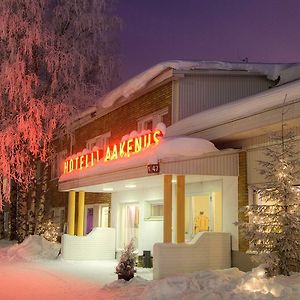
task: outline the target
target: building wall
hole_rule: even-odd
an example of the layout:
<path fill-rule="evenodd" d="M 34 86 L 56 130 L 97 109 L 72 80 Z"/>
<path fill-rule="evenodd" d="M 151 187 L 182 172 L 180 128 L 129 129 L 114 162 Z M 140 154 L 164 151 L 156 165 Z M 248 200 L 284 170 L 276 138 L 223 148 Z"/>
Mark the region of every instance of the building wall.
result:
<path fill-rule="evenodd" d="M 259 161 L 265 161 L 267 158 L 265 154 L 265 152 L 266 148 L 272 145 L 272 143 L 268 137 L 264 137 L 268 140 L 265 143 L 261 144 L 254 145 L 247 148 L 247 166 L 248 164 L 247 172 L 248 184 L 253 186 L 258 185 L 265 182 L 265 178 L 264 177 L 260 172 L 261 167 L 259 163 Z M 298 157 L 300 160 L 300 136 L 298 136 L 296 141 L 295 144 L 295 149 L 298 153 Z"/>
<path fill-rule="evenodd" d="M 111 132 L 111 136 L 110 143 L 121 139 L 125 135 L 136 129 L 137 131 L 137 125 L 138 119 L 161 109 L 168 107 L 169 112 L 166 124 L 168 127 L 171 123 L 172 88 L 172 83 L 168 83 L 120 107 L 86 125 L 79 128 L 75 131 L 75 138 L 74 153 L 81 151 L 86 147 L 86 141 L 94 137 L 109 131 Z"/>
<path fill-rule="evenodd" d="M 266 90 L 273 85 L 273 82 L 268 80 L 263 76 L 248 75 L 244 74 L 231 72 L 233 74 L 224 73 L 220 72 L 219 74 L 210 74 L 196 75 L 188 74 L 174 83 L 175 85 L 174 90 L 177 90 L 178 95 L 174 97 L 177 103 L 173 109 L 177 108 L 178 112 L 174 111 L 174 120 L 177 121 L 192 115 L 198 112 L 206 110 L 229 102 L 255 94 Z"/>
<path fill-rule="evenodd" d="M 172 86 L 171 82 L 161 86 L 154 90 L 149 92 L 126 104 L 106 114 L 75 130 L 74 135 L 74 140 L 73 153 L 76 153 L 86 148 L 86 141 L 109 131 L 111 132 L 110 144 L 121 139 L 121 137 L 137 129 L 138 119 L 160 110 L 164 108 L 168 108 L 168 114 L 165 120 L 167 126 L 171 125 Z M 49 207 L 58 207 L 65 206 L 67 202 L 67 193 L 62 193 L 57 191 L 58 183 L 58 179 L 54 179 L 49 182 L 48 201 Z M 69 154 L 70 145 L 69 144 L 70 140 L 64 135 L 62 138 L 54 142 L 55 150 L 60 151 L 67 148 Z M 86 196 L 86 204 L 90 204 L 101 203 L 102 199 L 107 199 L 106 197 L 100 196 L 92 196 L 88 194 Z"/>
<path fill-rule="evenodd" d="M 249 204 L 248 196 L 248 192 L 247 171 L 247 153 L 242 151 L 239 155 L 239 167 L 238 188 L 238 220 L 242 222 L 244 221 L 248 221 L 247 218 L 243 212 L 241 212 L 241 209 Z M 243 237 L 241 233 L 239 228 L 239 250 L 245 253 L 248 249 L 249 244 L 248 243 Z"/>

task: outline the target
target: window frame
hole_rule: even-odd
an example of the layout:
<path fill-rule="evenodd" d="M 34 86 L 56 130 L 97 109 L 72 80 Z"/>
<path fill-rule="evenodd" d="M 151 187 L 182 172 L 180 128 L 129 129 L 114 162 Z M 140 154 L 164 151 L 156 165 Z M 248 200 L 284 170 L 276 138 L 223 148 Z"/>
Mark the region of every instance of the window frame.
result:
<path fill-rule="evenodd" d="M 163 207 L 163 211 L 164 209 L 164 203 L 162 199 L 157 199 L 159 200 L 145 200 L 144 205 L 144 220 L 147 221 L 162 221 L 164 217 L 164 212 L 162 215 L 158 215 L 156 216 L 152 215 L 152 208 L 153 206 L 157 206 L 159 205 Z"/>
<path fill-rule="evenodd" d="M 152 121 L 152 128 L 151 130 L 155 129 L 156 125 L 161 122 L 162 122 L 164 116 L 168 114 L 168 107 L 166 107 L 162 109 L 154 112 L 152 113 L 139 118 L 138 117 L 137 124 L 137 128 L 138 132 L 140 132 L 144 130 L 147 130 L 147 128 L 145 128 L 145 124 L 150 121 Z"/>
<path fill-rule="evenodd" d="M 109 140 L 109 139 L 111 136 L 111 131 L 109 131 L 105 133 L 92 138 L 86 141 L 86 149 L 92 151 L 93 147 L 96 146 L 97 146 L 97 140 L 103 139 L 105 141 L 101 143 L 104 144 L 98 148 L 100 149 L 104 149 L 107 144 L 108 146 Z M 91 145 L 94 144 L 93 146 Z"/>

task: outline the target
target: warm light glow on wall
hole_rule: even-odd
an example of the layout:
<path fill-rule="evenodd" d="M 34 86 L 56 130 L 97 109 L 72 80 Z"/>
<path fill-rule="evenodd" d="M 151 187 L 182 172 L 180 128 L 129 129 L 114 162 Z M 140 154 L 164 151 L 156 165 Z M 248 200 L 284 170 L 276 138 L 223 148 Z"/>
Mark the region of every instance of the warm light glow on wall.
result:
<path fill-rule="evenodd" d="M 105 150 L 97 150 L 92 152 L 82 153 L 81 155 L 73 156 L 65 160 L 64 165 L 64 174 L 70 173 L 77 170 L 83 170 L 95 166 L 101 159 L 105 162 L 116 160 L 123 158 L 128 158 L 135 154 L 139 153 L 148 149 L 151 145 L 158 144 L 162 138 L 163 134 L 161 130 L 155 129 L 154 131 L 150 131 L 145 134 L 139 135 L 135 137 L 131 137 L 118 143 L 112 145 L 108 145 Z"/>

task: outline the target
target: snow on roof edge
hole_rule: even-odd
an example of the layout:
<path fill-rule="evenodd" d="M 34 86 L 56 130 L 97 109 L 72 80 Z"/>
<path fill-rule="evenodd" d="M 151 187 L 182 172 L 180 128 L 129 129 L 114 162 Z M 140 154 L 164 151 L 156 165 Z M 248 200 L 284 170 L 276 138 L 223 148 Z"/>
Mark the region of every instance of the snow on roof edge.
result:
<path fill-rule="evenodd" d="M 268 79 L 273 80 L 277 79 L 281 71 L 293 65 L 292 63 L 236 63 L 217 61 L 194 61 L 174 60 L 162 62 L 148 69 L 125 82 L 102 97 L 97 102 L 97 107 L 107 108 L 113 106 L 116 101 L 123 98 L 127 99 L 132 95 L 147 85 L 152 80 L 168 69 L 181 70 L 235 70 L 259 73 L 268 77 Z"/>
<path fill-rule="evenodd" d="M 178 121 L 166 129 L 166 137 L 171 137 L 179 135 L 184 135 L 203 130 L 229 122 L 258 113 L 259 113 L 268 109 L 282 105 L 286 96 L 286 103 L 293 102 L 295 99 L 300 98 L 300 80 L 298 80 L 293 82 L 276 87 L 266 91 L 231 102 L 203 111 L 197 113 Z M 199 123 L 200 118 L 201 122 Z"/>

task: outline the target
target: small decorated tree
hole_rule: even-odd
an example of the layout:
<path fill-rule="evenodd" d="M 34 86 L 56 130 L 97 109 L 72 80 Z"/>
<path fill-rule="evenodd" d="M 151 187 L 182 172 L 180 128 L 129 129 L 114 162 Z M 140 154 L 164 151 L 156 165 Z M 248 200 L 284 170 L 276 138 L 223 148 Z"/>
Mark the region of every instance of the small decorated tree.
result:
<path fill-rule="evenodd" d="M 47 220 L 49 221 L 45 221 L 41 227 L 39 234 L 41 235 L 47 240 L 53 243 L 56 243 L 58 238 L 59 227 L 56 226 L 52 220 Z"/>
<path fill-rule="evenodd" d="M 132 239 L 122 252 L 118 265 L 116 267 L 116 272 L 118 275 L 118 279 L 123 279 L 128 281 L 132 278 L 134 277 L 134 273 L 136 272 L 135 267 L 136 255 L 134 252 L 135 250 L 134 239 Z"/>

